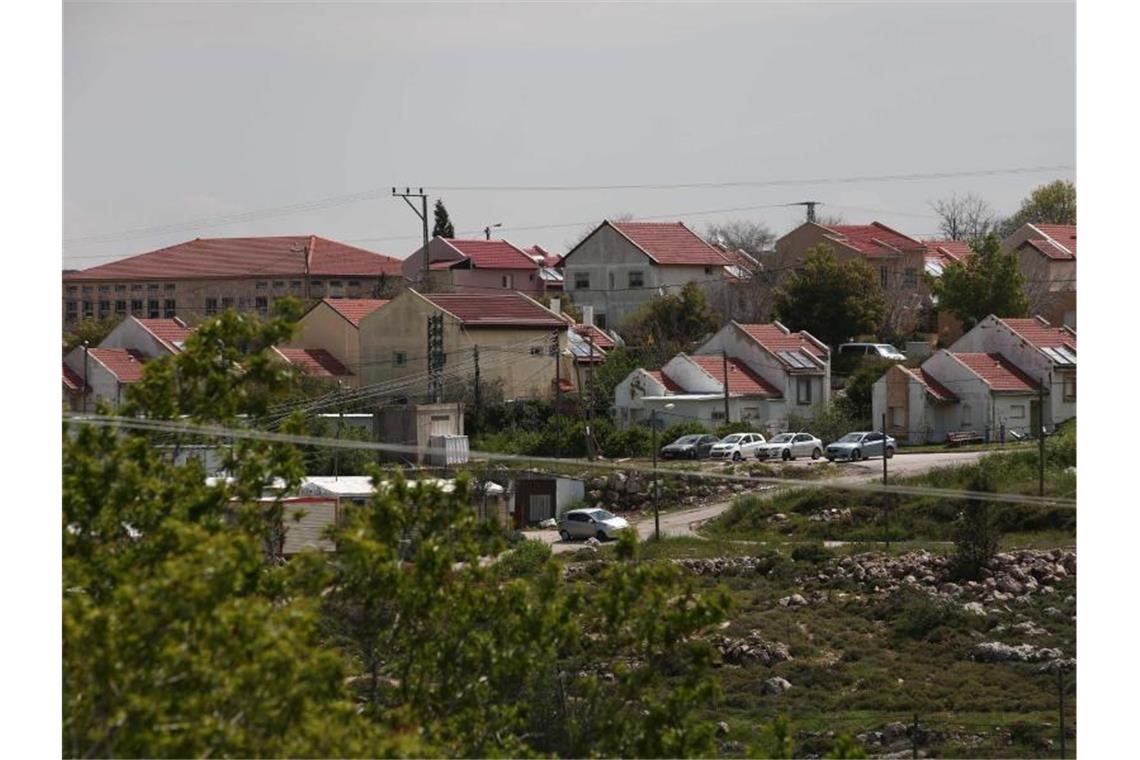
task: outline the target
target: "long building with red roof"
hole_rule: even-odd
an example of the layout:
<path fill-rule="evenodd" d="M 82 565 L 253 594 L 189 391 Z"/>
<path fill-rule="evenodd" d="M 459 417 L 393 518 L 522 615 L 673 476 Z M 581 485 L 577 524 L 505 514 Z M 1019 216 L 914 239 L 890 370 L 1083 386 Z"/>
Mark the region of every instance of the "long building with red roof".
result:
<path fill-rule="evenodd" d="M 100 318 L 133 316 L 146 319 L 177 317 L 191 324 L 228 308 L 267 314 L 274 300 L 289 295 L 305 300 L 326 297 L 373 298 L 393 280 L 402 280 L 400 260 L 316 235 L 295 236 L 224 238 L 201 238 L 63 275 L 63 313 L 65 326 L 85 317 Z"/>

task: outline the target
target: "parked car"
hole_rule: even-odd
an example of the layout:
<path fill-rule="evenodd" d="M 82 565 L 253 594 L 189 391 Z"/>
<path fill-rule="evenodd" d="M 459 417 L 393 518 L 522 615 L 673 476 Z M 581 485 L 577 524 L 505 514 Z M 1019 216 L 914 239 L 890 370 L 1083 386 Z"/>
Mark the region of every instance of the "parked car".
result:
<path fill-rule="evenodd" d="M 727 436 L 712 446 L 709 455 L 713 459 L 730 459 L 734 461 L 739 461 L 743 458 L 754 456 L 756 449 L 765 442 L 765 438 L 759 433 L 735 433 Z"/>
<path fill-rule="evenodd" d="M 839 346 L 838 351 L 839 356 L 864 356 L 885 359 L 893 361 L 904 361 L 907 357 L 891 344 L 859 343 L 847 343 Z"/>
<path fill-rule="evenodd" d="M 696 459 L 708 457 L 710 449 L 719 441 L 719 437 L 712 435 L 702 435 L 695 434 L 683 436 L 663 447 L 658 454 L 664 459 L 679 458 Z"/>
<path fill-rule="evenodd" d="M 603 509 L 594 508 L 570 510 L 561 515 L 558 521 L 558 527 L 560 535 L 563 540 L 596 537 L 599 541 L 614 538 L 619 532 L 631 527 L 626 519 L 615 515 Z"/>
<path fill-rule="evenodd" d="M 855 461 L 876 456 L 884 456 L 889 459 L 894 455 L 897 445 L 895 439 L 880 432 L 851 432 L 826 447 L 826 455 L 829 462 L 838 459 L 848 459 Z"/>
<path fill-rule="evenodd" d="M 761 460 L 768 459 L 781 459 L 786 461 L 802 456 L 809 456 L 813 459 L 818 459 L 822 456 L 823 444 L 821 440 L 809 434 L 800 432 L 801 433 L 782 433 L 775 436 L 767 442 L 756 449 L 756 457 Z"/>

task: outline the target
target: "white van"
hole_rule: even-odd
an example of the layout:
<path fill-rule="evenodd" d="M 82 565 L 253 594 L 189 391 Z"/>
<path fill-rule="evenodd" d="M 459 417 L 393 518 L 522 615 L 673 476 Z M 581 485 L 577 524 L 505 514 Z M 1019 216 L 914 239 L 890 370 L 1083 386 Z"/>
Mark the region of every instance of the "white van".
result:
<path fill-rule="evenodd" d="M 892 345 L 888 344 L 860 343 L 847 343 L 839 346 L 838 351 L 839 356 L 867 356 L 896 361 L 902 361 L 906 359 L 905 355 Z"/>

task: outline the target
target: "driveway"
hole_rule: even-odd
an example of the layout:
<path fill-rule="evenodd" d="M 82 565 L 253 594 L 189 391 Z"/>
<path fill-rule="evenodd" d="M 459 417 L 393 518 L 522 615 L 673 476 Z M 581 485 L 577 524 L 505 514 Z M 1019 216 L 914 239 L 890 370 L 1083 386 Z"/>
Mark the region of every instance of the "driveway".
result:
<path fill-rule="evenodd" d="M 972 464 L 990 452 L 983 451 L 965 452 L 947 451 L 911 454 L 899 453 L 888 462 L 888 473 L 892 475 L 917 475 L 942 467 Z M 729 500 L 683 510 L 667 510 L 664 504 L 659 516 L 662 535 L 673 536 L 694 535 L 699 526 L 723 513 L 733 502 Z M 813 482 L 820 483 L 864 482 L 882 477 L 882 459 L 838 463 L 842 471 L 841 475 Z M 580 541 L 563 542 L 556 530 L 525 531 L 527 538 L 543 541 L 551 545 L 555 553 L 574 551 L 582 546 Z M 653 535 L 655 530 L 653 513 L 644 513 L 631 521 L 643 541 Z M 773 490 L 779 486 L 768 486 L 753 492 Z"/>

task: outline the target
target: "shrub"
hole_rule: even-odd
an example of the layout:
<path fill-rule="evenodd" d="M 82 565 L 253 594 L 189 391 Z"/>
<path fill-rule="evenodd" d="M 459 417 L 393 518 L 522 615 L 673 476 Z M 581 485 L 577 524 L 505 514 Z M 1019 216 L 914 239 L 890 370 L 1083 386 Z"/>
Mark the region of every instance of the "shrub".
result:
<path fill-rule="evenodd" d="M 796 546 L 793 550 L 791 556 L 794 561 L 816 564 L 830 560 L 834 554 L 828 549 L 824 547 L 822 543 L 809 543 Z"/>
<path fill-rule="evenodd" d="M 959 605 L 953 602 L 936 599 L 924 593 L 911 591 L 901 591 L 890 598 L 876 611 L 887 619 L 896 634 L 916 639 L 924 639 L 943 626 L 953 629 L 966 627 L 969 620 Z"/>
<path fill-rule="evenodd" d="M 603 454 L 609 458 L 615 458 L 643 456 L 650 454 L 651 441 L 651 433 L 648 428 L 640 426 L 635 426 L 622 431 L 615 431 L 604 441 L 599 441 Z"/>
<path fill-rule="evenodd" d="M 693 421 L 686 421 L 671 425 L 661 432 L 659 438 L 660 442 L 664 445 L 672 442 L 685 435 L 705 435 L 710 433 L 709 429 L 700 423 Z"/>
<path fill-rule="evenodd" d="M 523 540 L 512 550 L 502 555 L 498 562 L 498 570 L 504 577 L 513 578 L 532 576 L 538 574 L 552 557 L 552 548 L 543 541 L 535 540 Z"/>

